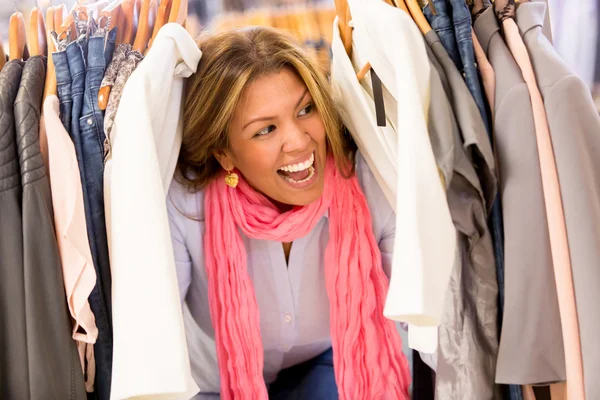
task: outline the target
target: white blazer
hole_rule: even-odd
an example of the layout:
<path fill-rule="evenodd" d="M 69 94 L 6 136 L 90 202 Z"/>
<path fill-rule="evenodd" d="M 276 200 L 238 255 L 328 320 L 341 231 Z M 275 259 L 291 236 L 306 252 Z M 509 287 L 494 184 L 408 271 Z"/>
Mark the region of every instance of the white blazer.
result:
<path fill-rule="evenodd" d="M 342 118 L 396 213 L 397 222 L 391 280 L 384 313 L 388 318 L 409 323 L 409 346 L 422 352 L 431 353 L 437 349 L 437 327 L 441 321 L 446 291 L 455 259 L 456 235 L 445 194 L 445 188 L 441 184 L 426 124 L 428 114 L 430 66 L 422 37 L 411 18 L 401 10 L 390 6 L 382 1 L 362 0 L 348 0 L 353 20 L 353 61 L 348 58 L 340 38 L 337 19 L 334 23 L 332 74 L 335 100 Z M 368 60 L 385 86 L 384 93 L 387 127 L 377 127 L 369 76 L 359 83 L 355 74 Z"/>
<path fill-rule="evenodd" d="M 197 45 L 184 28 L 176 24 L 166 24 L 159 32 L 150 51 L 129 79 L 124 89 L 111 134 L 111 149 L 105 170 L 105 203 L 112 277 L 114 346 L 111 399 L 189 399 L 199 391 L 192 379 L 166 205 L 166 197 L 174 172 L 182 141 L 181 105 L 184 79 L 196 71 L 201 55 Z"/>

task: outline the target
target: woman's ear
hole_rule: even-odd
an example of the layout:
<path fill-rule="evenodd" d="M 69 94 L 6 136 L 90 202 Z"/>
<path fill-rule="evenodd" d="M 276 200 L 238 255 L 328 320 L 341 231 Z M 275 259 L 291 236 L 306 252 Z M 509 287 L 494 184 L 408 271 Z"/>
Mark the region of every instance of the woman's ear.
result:
<path fill-rule="evenodd" d="M 220 164 L 222 168 L 226 171 L 231 171 L 235 168 L 232 158 L 227 150 L 218 150 L 213 153 L 214 156 Z"/>

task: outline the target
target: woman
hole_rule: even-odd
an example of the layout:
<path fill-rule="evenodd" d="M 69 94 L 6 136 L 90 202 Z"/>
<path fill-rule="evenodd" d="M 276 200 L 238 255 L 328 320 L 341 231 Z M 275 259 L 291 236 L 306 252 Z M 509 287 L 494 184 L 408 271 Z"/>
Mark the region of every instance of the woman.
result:
<path fill-rule="evenodd" d="M 338 399 L 367 400 L 408 398 L 409 371 L 396 328 L 382 313 L 388 283 L 385 272 L 389 273 L 395 227 L 394 216 L 363 159 L 356 153 L 349 137 L 343 134 L 325 76 L 295 41 L 283 33 L 262 27 L 203 37 L 199 43 L 203 54 L 197 73 L 188 80 L 184 110 L 184 134 L 177 181 L 171 186 L 168 205 L 181 295 L 197 327 L 210 338 L 207 348 L 216 347 L 219 368 L 209 363 L 210 349 L 191 359 L 202 391 L 219 392 L 222 399 Z M 220 377 L 205 383 L 206 376 Z"/>

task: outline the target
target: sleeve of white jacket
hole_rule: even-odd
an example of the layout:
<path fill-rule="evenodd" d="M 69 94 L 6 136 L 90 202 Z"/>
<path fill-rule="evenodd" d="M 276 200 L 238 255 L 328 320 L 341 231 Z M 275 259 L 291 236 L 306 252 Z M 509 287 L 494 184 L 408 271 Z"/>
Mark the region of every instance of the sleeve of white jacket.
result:
<path fill-rule="evenodd" d="M 179 151 L 181 132 L 177 132 L 180 116 L 183 78 L 196 70 L 201 54 L 193 40 L 183 28 L 173 23 L 162 28 L 151 50 L 125 86 L 113 129 L 111 141 L 112 171 L 110 182 L 111 255 L 114 345 L 111 399 L 189 399 L 197 393 L 198 389 L 192 378 L 178 286 L 166 204 L 165 178 L 172 179 L 172 154 Z"/>
<path fill-rule="evenodd" d="M 434 327 L 440 325 L 444 304 L 445 296 L 454 261 L 455 249 L 455 229 L 452 222 L 443 186 L 441 185 L 426 125 L 429 103 L 429 64 L 422 36 L 412 19 L 400 9 L 388 5 L 382 1 L 364 0 L 348 0 L 354 24 L 353 38 L 385 85 L 397 101 L 398 139 L 398 189 L 395 206 L 397 222 L 391 280 L 384 313 L 388 318 L 424 327 Z M 433 352 L 437 346 L 437 336 L 432 330 L 430 335 L 411 335 L 408 345 L 420 351 Z"/>

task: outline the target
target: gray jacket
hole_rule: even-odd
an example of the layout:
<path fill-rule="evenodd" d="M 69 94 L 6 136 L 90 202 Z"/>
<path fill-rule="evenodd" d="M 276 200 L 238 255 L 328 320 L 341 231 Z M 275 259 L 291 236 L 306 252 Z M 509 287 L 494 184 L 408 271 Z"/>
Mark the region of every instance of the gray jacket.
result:
<path fill-rule="evenodd" d="M 0 398 L 9 400 L 29 399 L 29 374 L 27 358 L 27 344 L 26 335 L 24 278 L 23 271 L 23 248 L 21 208 L 21 182 L 17 150 L 13 104 L 19 88 L 23 66 L 21 61 L 15 60 L 7 63 L 0 73 Z"/>
<path fill-rule="evenodd" d="M 499 168 L 500 192 L 502 197 L 505 244 L 505 303 L 496 379 L 498 383 L 511 384 L 538 384 L 565 380 L 565 364 L 562 334 L 555 281 L 552 261 L 536 138 L 529 92 L 518 67 L 500 33 L 500 28 L 491 6 L 475 21 L 474 30 L 495 71 L 496 81 L 494 131 Z"/>
<path fill-rule="evenodd" d="M 431 99 L 428 124 L 430 138 L 438 166 L 448 164 L 453 170 L 443 173 L 449 176 L 447 194 L 452 219 L 457 231 L 457 255 L 447 293 L 444 311 L 439 331 L 438 357 L 435 390 L 435 399 L 489 399 L 498 398 L 495 383 L 496 358 L 498 349 L 497 307 L 498 289 L 495 262 L 490 232 L 486 220 L 487 215 L 484 196 L 480 181 L 464 147 L 459 124 L 449 101 L 452 83 L 448 80 L 444 69 L 433 51 L 426 47 L 431 64 Z M 480 122 L 483 135 L 486 135 L 478 108 L 473 104 L 476 119 Z M 466 94 L 471 96 L 461 78 Z M 481 137 L 486 141 L 491 152 L 488 137 Z M 454 88 L 455 92 L 460 92 L 461 88 Z M 447 53 L 448 61 L 452 63 Z"/>
<path fill-rule="evenodd" d="M 21 168 L 22 197 L 23 266 L 25 281 L 25 308 L 30 395 L 31 400 L 63 399 L 68 400 L 86 399 L 82 369 L 75 341 L 71 338 L 72 325 L 67 306 L 60 258 L 55 234 L 49 181 L 40 150 L 39 135 L 40 114 L 45 76 L 45 56 L 29 58 L 25 64 L 18 93 L 14 106 L 15 122 L 17 129 L 18 152 Z"/>
<path fill-rule="evenodd" d="M 532 62 L 538 85 L 544 100 L 560 183 L 570 252 L 579 326 L 585 383 L 586 399 L 597 399 L 600 393 L 600 343 L 597 338 L 600 327 L 600 314 L 597 308 L 600 303 L 600 117 L 585 83 L 570 71 L 543 34 L 542 29 L 547 5 L 543 2 L 522 3 L 517 10 L 517 22 Z"/>

